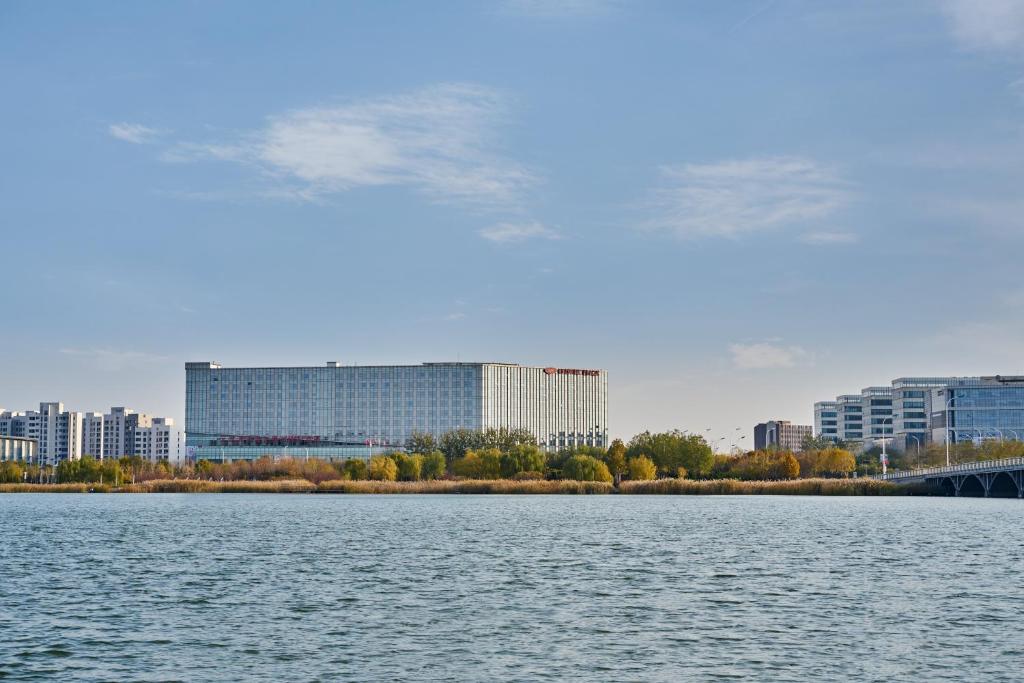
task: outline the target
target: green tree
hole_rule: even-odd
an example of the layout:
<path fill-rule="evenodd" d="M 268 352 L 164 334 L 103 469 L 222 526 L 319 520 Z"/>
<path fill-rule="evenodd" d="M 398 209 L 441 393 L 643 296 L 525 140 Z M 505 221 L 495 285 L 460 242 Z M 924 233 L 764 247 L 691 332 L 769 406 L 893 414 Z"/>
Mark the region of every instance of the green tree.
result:
<path fill-rule="evenodd" d="M 398 468 L 395 460 L 386 455 L 378 455 L 370 458 L 368 469 L 368 475 L 371 480 L 390 481 L 396 480 L 398 472 Z"/>
<path fill-rule="evenodd" d="M 670 476 L 676 476 L 680 468 L 684 468 L 691 475 L 699 478 L 709 473 L 714 463 L 714 454 L 702 436 L 682 433 L 679 429 L 667 432 L 651 434 L 648 430 L 632 438 L 627 449 L 627 457 L 636 457 L 642 455 L 650 458 L 656 465 L 659 471 Z"/>
<path fill-rule="evenodd" d="M 613 479 L 605 463 L 592 456 L 584 455 L 574 455 L 566 461 L 562 469 L 563 477 L 567 479 L 581 481 L 595 481 L 612 483 Z"/>
<path fill-rule="evenodd" d="M 406 441 L 405 448 L 409 453 L 427 454 L 438 450 L 439 445 L 437 440 L 432 433 L 424 432 L 413 432 Z"/>
<path fill-rule="evenodd" d="M 535 444 L 520 444 L 512 447 L 507 451 L 501 454 L 499 464 L 501 476 L 505 478 L 511 478 L 523 472 L 532 472 L 543 473 L 546 459 L 544 454 Z"/>
<path fill-rule="evenodd" d="M 521 445 L 536 445 L 537 439 L 530 431 L 522 428 L 512 429 L 502 428 L 488 428 L 481 433 L 480 440 L 480 448 L 494 448 L 506 453 Z"/>
<path fill-rule="evenodd" d="M 657 474 L 657 468 L 653 461 L 649 458 L 643 455 L 630 458 L 627 462 L 627 468 L 630 480 L 637 481 L 655 479 Z"/>
<path fill-rule="evenodd" d="M 22 482 L 26 472 L 19 462 L 10 461 L 0 462 L 0 482 L 5 483 L 17 483 Z"/>
<path fill-rule="evenodd" d="M 446 473 L 446 464 L 444 454 L 436 450 L 423 456 L 422 469 L 422 478 L 425 480 L 439 479 L 444 477 Z"/>
<path fill-rule="evenodd" d="M 457 459 L 464 457 L 468 451 L 482 447 L 482 432 L 463 428 L 452 430 L 442 435 L 438 449 L 444 453 L 446 460 L 450 463 Z"/>
<path fill-rule="evenodd" d="M 627 471 L 626 447 L 620 439 L 614 439 L 605 455 L 604 460 L 613 477 L 617 480 Z"/>
<path fill-rule="evenodd" d="M 348 479 L 353 480 L 364 480 L 368 478 L 368 471 L 367 462 L 362 459 L 347 459 L 342 466 L 342 470 Z"/>
<path fill-rule="evenodd" d="M 423 461 L 423 456 L 418 454 L 409 454 L 398 452 L 391 455 L 396 464 L 397 470 L 397 479 L 403 481 L 420 481 Z"/>

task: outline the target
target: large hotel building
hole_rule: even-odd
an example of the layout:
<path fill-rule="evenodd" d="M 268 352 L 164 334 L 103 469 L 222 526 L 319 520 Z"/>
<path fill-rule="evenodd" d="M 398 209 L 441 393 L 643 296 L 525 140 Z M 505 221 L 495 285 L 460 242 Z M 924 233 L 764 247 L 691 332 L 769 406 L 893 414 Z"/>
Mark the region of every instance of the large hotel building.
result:
<path fill-rule="evenodd" d="M 332 458 L 360 457 L 401 447 L 412 433 L 428 433 L 438 436 L 455 429 L 523 428 L 535 435 L 541 447 L 551 450 L 573 445 L 607 446 L 607 372 L 599 370 L 523 366 L 507 363 L 427 363 L 405 366 L 348 366 L 333 362 L 314 367 L 225 368 L 214 362 L 186 362 L 186 451 L 189 458 L 215 460 L 254 459 L 268 454 Z"/>

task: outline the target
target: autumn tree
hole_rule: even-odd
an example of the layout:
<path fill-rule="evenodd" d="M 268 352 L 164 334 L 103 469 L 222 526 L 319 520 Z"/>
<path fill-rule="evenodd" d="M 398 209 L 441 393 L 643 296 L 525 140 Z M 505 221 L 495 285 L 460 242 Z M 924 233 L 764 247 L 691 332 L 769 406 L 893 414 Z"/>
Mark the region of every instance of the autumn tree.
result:
<path fill-rule="evenodd" d="M 657 468 L 653 461 L 649 458 L 641 455 L 628 459 L 627 464 L 627 468 L 630 480 L 637 481 L 655 479 L 657 474 Z"/>
<path fill-rule="evenodd" d="M 574 455 L 566 461 L 562 469 L 563 478 L 580 481 L 595 481 L 611 483 L 613 479 L 605 463 L 592 456 L 584 455 Z"/>
<path fill-rule="evenodd" d="M 398 468 L 395 460 L 386 455 L 378 455 L 370 458 L 368 469 L 368 475 L 371 480 L 390 481 L 396 480 L 398 472 Z"/>

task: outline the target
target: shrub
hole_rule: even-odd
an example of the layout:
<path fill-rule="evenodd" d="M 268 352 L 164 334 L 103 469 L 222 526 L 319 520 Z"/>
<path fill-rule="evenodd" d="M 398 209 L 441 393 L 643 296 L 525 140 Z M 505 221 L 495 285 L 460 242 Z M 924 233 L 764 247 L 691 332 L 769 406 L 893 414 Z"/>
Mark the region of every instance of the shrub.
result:
<path fill-rule="evenodd" d="M 578 481 L 594 481 L 611 483 L 613 479 L 605 463 L 592 456 L 586 455 L 575 455 L 568 459 L 562 469 L 563 478 Z"/>
<path fill-rule="evenodd" d="M 342 472 L 348 478 L 354 480 L 364 480 L 368 478 L 368 474 L 367 461 L 360 459 L 349 459 L 344 462 L 342 466 Z"/>
<path fill-rule="evenodd" d="M 385 455 L 371 456 L 368 467 L 368 475 L 371 480 L 388 481 L 393 481 L 397 478 L 398 470 L 396 462 L 390 457 Z"/>
<path fill-rule="evenodd" d="M 444 454 L 439 451 L 433 451 L 423 456 L 421 475 L 424 480 L 440 479 L 444 477 L 446 473 L 446 463 Z"/>
<path fill-rule="evenodd" d="M 657 470 L 656 465 L 650 459 L 645 456 L 638 456 L 627 460 L 627 466 L 629 479 L 635 481 L 648 480 L 652 480 L 656 478 Z"/>
<path fill-rule="evenodd" d="M 394 460 L 397 467 L 397 479 L 404 481 L 418 481 L 421 477 L 423 458 L 421 455 L 415 454 L 395 453 L 391 456 Z"/>

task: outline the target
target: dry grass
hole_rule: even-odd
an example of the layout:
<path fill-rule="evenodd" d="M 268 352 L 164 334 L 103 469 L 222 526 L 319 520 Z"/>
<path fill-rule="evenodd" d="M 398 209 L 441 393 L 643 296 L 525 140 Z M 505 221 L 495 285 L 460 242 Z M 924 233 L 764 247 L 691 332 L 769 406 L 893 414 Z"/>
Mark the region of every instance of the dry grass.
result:
<path fill-rule="evenodd" d="M 0 485 L 0 493 L 77 493 L 100 492 L 109 492 L 110 488 L 108 485 L 81 483 L 44 484 L 30 483 L 4 483 Z"/>
<path fill-rule="evenodd" d="M 587 482 L 564 480 L 462 480 L 458 481 L 442 480 L 417 482 L 360 481 L 336 480 L 321 483 L 317 490 L 324 493 L 385 494 L 608 494 L 614 491 L 611 484 L 599 482 Z"/>
<path fill-rule="evenodd" d="M 119 491 L 130 493 L 307 493 L 316 489 L 315 485 L 306 480 L 249 481 L 245 480 L 227 481 L 222 482 L 218 481 L 183 479 L 173 480 L 154 480 L 122 487 Z"/>
<path fill-rule="evenodd" d="M 865 478 L 849 479 L 824 479 L 819 478 L 782 481 L 742 481 L 734 479 L 708 480 L 664 479 L 645 481 L 623 482 L 619 493 L 628 494 L 711 495 L 803 495 L 826 496 L 877 496 L 922 494 L 927 492 L 924 488 Z"/>

